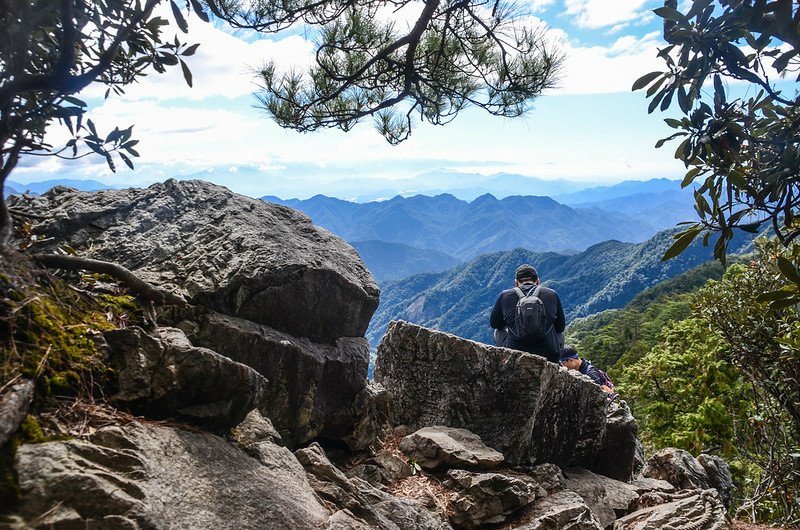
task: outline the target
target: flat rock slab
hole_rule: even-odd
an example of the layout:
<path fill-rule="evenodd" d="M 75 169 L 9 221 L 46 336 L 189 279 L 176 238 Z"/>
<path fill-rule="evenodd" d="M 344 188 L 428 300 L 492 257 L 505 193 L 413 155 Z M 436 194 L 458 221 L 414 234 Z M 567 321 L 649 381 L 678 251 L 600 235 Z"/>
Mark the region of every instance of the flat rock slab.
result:
<path fill-rule="evenodd" d="M 151 283 L 185 295 L 195 304 L 201 304 L 223 313 L 263 323 L 297 336 L 328 342 L 339 337 L 363 336 L 378 303 L 379 289 L 358 255 L 352 247 L 326 230 L 313 225 L 306 215 L 289 208 L 236 194 L 223 187 L 200 181 L 169 180 L 143 189 L 108 190 L 88 193 L 59 186 L 32 200 L 13 198 L 14 207 L 50 218 L 33 226 L 34 233 L 53 238 L 37 246 L 42 251 L 51 251 L 66 243 L 86 257 L 117 262 Z"/>
<path fill-rule="evenodd" d="M 677 493 L 645 494 L 638 502 L 647 503 L 649 498 L 654 505 L 645 507 L 615 521 L 613 530 L 661 530 L 667 528 L 683 528 L 695 530 L 722 530 L 730 527 L 726 518 L 726 511 L 717 491 L 712 489 L 706 490 L 687 490 Z"/>
<path fill-rule="evenodd" d="M 22 515 L 28 520 L 40 517 L 37 528 L 222 528 L 283 530 L 287 528 L 322 528 L 330 514 L 317 499 L 297 461 L 291 466 L 267 466 L 215 435 L 145 424 L 132 423 L 125 426 L 101 429 L 89 440 L 73 440 L 19 446 L 17 469 L 23 497 Z"/>
<path fill-rule="evenodd" d="M 579 495 L 589 507 L 603 528 L 610 526 L 616 519 L 629 513 L 632 505 L 640 496 L 633 487 L 626 483 L 588 471 L 584 469 L 573 468 L 564 470 L 565 488 Z"/>
<path fill-rule="evenodd" d="M 443 467 L 492 469 L 503 463 L 504 459 L 503 454 L 485 445 L 478 436 L 468 430 L 441 426 L 433 426 L 421 429 L 410 435 L 403 438 L 398 448 L 415 461 L 422 467 L 428 469 L 434 469 Z"/>

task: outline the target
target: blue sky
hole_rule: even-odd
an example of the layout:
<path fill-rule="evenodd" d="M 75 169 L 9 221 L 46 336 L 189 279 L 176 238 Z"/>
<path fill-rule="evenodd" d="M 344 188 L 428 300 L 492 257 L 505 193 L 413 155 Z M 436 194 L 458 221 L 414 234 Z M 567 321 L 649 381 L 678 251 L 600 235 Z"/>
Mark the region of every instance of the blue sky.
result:
<path fill-rule="evenodd" d="M 656 151 L 653 146 L 658 139 L 670 133 L 659 114 L 648 115 L 643 92 L 629 92 L 635 78 L 663 67 L 656 54 L 661 42 L 660 25 L 652 10 L 663 4 L 659 1 L 633 0 L 533 0 L 526 5 L 531 17 L 538 17 L 548 27 L 550 37 L 562 40 L 567 59 L 561 86 L 538 98 L 530 115 L 514 120 L 493 117 L 476 109 L 468 110 L 447 126 L 418 125 L 407 142 L 393 148 L 375 132 L 369 120 L 347 133 L 331 130 L 305 134 L 280 129 L 255 104 L 253 70 L 269 58 L 283 65 L 301 66 L 310 62 L 311 45 L 300 31 L 265 39 L 192 20 L 186 41 L 202 43 L 189 63 L 194 75 L 194 88 L 186 87 L 177 68 L 164 75 L 152 74 L 122 95 L 101 100 L 102 87 L 91 88 L 82 96 L 93 103 L 91 118 L 103 130 L 135 124 L 134 133 L 141 142 L 134 172 L 122 166 L 115 175 L 108 171 L 103 160 L 91 157 L 68 163 L 51 158 L 24 160 L 10 178 L 23 183 L 54 178 L 79 178 L 100 180 L 116 186 L 144 185 L 169 178 L 203 177 L 255 197 L 283 190 L 282 195 L 308 197 L 341 178 L 399 179 L 438 169 L 487 174 L 506 172 L 548 179 L 561 178 L 603 184 L 660 177 L 680 178 L 684 166 L 673 158 L 670 144 Z M 51 142 L 60 143 L 59 131 L 53 131 Z"/>

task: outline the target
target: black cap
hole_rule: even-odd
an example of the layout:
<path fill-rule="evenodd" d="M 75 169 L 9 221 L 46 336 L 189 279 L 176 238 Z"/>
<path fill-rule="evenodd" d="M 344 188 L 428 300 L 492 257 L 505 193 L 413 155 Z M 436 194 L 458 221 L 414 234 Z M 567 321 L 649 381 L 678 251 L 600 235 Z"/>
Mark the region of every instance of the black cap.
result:
<path fill-rule="evenodd" d="M 532 265 L 524 264 L 517 268 L 516 273 L 516 280 L 519 281 L 525 279 L 531 279 L 534 281 L 538 279 L 538 274 L 536 270 Z"/>

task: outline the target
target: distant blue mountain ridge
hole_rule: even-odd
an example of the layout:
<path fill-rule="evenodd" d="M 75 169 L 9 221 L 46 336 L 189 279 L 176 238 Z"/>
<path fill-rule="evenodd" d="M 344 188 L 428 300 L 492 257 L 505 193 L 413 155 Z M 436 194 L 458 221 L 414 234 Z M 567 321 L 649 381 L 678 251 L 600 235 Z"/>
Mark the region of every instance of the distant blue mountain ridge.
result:
<path fill-rule="evenodd" d="M 638 191 L 634 200 L 627 199 L 615 187 L 606 187 L 596 193 L 597 202 L 578 207 L 571 207 L 544 196 L 511 196 L 499 199 L 488 193 L 468 202 L 447 193 L 434 196 L 418 195 L 410 197 L 396 196 L 389 200 L 364 203 L 358 203 L 320 195 L 303 200 L 266 196 L 261 199 L 295 208 L 307 214 L 315 224 L 326 228 L 349 242 L 377 240 L 439 251 L 464 261 L 484 253 L 521 247 L 537 251 L 575 252 L 583 250 L 594 244 L 611 239 L 635 243 L 645 241 L 660 230 L 674 226 L 676 222 L 687 219 L 680 207 L 683 194 L 677 182 L 664 180 L 651 183 L 656 192 L 646 193 L 648 184 L 627 187 L 632 191 Z M 675 186 L 672 191 L 663 189 L 671 183 Z M 597 207 L 607 203 L 616 209 Z M 686 208 L 692 209 L 688 199 Z"/>
<path fill-rule="evenodd" d="M 28 193 L 35 195 L 39 195 L 44 193 L 53 187 L 58 186 L 64 186 L 74 188 L 83 191 L 94 191 L 106 189 L 112 189 L 116 188 L 105 183 L 92 180 L 57 179 L 55 180 L 49 180 L 24 184 L 9 180 L 5 181 L 4 192 L 4 196 L 15 194 Z"/>

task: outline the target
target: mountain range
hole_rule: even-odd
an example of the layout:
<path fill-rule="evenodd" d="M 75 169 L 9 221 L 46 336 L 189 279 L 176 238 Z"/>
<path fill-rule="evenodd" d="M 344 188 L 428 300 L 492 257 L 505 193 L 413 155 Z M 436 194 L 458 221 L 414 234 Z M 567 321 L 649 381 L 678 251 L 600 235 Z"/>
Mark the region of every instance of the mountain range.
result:
<path fill-rule="evenodd" d="M 470 259 L 480 254 L 521 247 L 539 251 L 579 251 L 599 242 L 611 239 L 634 242 L 644 241 L 656 232 L 658 228 L 622 213 L 604 211 L 597 208 L 571 208 L 548 197 L 532 196 L 514 196 L 498 199 L 488 193 L 468 203 L 448 193 L 432 197 L 420 195 L 409 197 L 396 196 L 390 200 L 360 204 L 319 195 L 306 200 L 284 200 L 270 196 L 261 198 L 306 212 L 316 225 L 324 227 L 351 243 L 374 240 L 403 244 L 422 249 L 432 249 L 462 260 Z"/>
<path fill-rule="evenodd" d="M 712 259 L 712 249 L 696 242 L 677 258 L 661 262 L 661 257 L 673 242 L 674 229 L 659 233 L 648 241 L 636 244 L 617 241 L 605 241 L 577 254 L 569 255 L 548 252 L 542 253 L 520 248 L 509 251 L 484 254 L 445 272 L 422 274 L 399 280 L 386 282 L 382 285 L 380 304 L 370 324 L 367 335 L 372 345 L 377 345 L 391 319 L 402 319 L 482 342 L 491 343 L 491 330 L 488 325 L 489 313 L 499 293 L 513 286 L 514 272 L 520 264 L 529 263 L 536 267 L 544 284 L 559 293 L 568 321 L 608 309 L 622 307 L 643 290 Z M 738 233 L 730 247 L 731 254 L 749 249 L 752 237 Z"/>
<path fill-rule="evenodd" d="M 23 193 L 29 193 L 33 195 L 39 195 L 44 193 L 53 187 L 58 186 L 64 186 L 74 188 L 83 191 L 93 191 L 114 188 L 107 184 L 92 180 L 57 179 L 38 182 L 33 182 L 24 184 L 10 180 L 6 181 L 4 187 L 4 196 L 15 195 Z"/>

